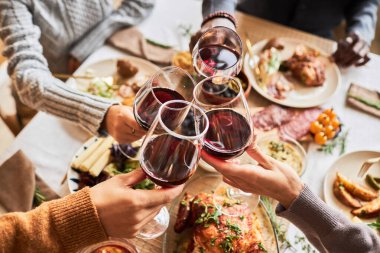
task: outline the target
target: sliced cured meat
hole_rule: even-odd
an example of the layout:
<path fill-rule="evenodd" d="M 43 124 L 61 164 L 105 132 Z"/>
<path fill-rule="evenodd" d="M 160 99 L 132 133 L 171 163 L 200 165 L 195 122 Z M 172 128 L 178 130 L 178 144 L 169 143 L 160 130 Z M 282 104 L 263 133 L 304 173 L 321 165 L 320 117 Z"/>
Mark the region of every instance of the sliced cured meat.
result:
<path fill-rule="evenodd" d="M 309 132 L 309 130 L 311 122 L 315 120 L 322 111 L 320 108 L 313 108 L 311 109 L 304 110 L 300 111 L 297 111 L 289 122 L 280 126 L 279 131 L 281 137 L 285 139 L 290 138 L 294 139 L 299 140 L 306 136 Z"/>
<path fill-rule="evenodd" d="M 257 113 L 252 116 L 252 119 L 254 127 L 264 131 L 268 131 L 276 127 L 278 127 L 290 121 L 294 115 L 294 111 L 290 110 L 291 109 L 286 109 L 276 105 L 271 105 Z"/>

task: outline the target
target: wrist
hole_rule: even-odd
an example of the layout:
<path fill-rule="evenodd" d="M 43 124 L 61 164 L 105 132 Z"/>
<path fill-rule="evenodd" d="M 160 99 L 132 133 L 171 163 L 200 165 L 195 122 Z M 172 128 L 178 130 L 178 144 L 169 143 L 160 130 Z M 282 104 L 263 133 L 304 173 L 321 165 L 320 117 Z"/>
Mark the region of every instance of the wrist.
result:
<path fill-rule="evenodd" d="M 301 180 L 297 180 L 297 181 L 290 185 L 289 189 L 281 193 L 281 194 L 277 199 L 281 205 L 288 209 L 291 205 L 299 196 L 304 188 L 304 184 Z"/>

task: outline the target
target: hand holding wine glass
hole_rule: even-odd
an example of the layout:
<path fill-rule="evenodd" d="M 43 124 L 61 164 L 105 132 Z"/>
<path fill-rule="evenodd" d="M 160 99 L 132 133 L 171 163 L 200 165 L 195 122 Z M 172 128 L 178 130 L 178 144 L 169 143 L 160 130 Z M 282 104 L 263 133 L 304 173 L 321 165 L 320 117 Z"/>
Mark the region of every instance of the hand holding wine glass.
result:
<path fill-rule="evenodd" d="M 158 185 L 164 187 L 172 187 L 185 183 L 194 173 L 200 158 L 204 136 L 209 126 L 207 117 L 203 111 L 195 105 L 187 101 L 181 100 L 171 100 L 161 105 L 156 117 L 143 142 L 138 155 L 142 169 L 151 180 Z M 169 224 L 169 214 L 164 206 L 156 217 L 140 231 L 138 237 L 147 239 L 156 238 L 166 231 Z"/>

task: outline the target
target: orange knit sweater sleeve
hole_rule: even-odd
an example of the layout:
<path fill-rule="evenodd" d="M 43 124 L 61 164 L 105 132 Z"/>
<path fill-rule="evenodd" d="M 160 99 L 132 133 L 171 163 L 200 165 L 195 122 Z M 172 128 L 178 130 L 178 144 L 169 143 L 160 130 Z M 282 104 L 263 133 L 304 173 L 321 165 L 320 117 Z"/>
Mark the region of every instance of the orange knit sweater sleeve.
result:
<path fill-rule="evenodd" d="M 75 252 L 88 245 L 107 240 L 107 236 L 98 217 L 96 209 L 91 200 L 89 192 L 89 187 L 58 200 L 50 201 L 29 212 L 18 212 L 6 214 L 0 217 L 0 251 L 5 253 L 12 252 Z"/>

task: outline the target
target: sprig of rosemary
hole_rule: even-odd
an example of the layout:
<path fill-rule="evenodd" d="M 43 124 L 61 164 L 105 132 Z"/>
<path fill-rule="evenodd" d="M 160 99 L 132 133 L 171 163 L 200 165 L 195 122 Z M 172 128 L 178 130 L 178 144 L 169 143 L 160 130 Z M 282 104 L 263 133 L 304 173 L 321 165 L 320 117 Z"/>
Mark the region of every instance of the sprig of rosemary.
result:
<path fill-rule="evenodd" d="M 297 250 L 292 244 L 286 237 L 286 231 L 283 224 L 278 220 L 272 205 L 269 198 L 265 196 L 262 196 L 261 199 L 262 203 L 265 207 L 268 213 L 270 219 L 273 225 L 275 231 L 280 242 L 282 243 L 281 248 L 283 248 L 284 252 L 289 249 L 290 250 L 294 252 L 298 252 Z M 305 237 L 303 236 L 296 235 L 295 240 L 295 245 L 299 245 L 303 251 L 303 252 L 310 253 L 317 253 Z"/>
<path fill-rule="evenodd" d="M 339 147 L 339 154 L 341 155 L 345 153 L 346 147 L 346 142 L 349 131 L 348 130 L 344 132 L 343 132 L 337 137 L 328 143 L 321 146 L 318 150 L 319 151 L 323 152 L 326 154 L 332 154 L 336 147 Z"/>
<path fill-rule="evenodd" d="M 146 40 L 145 38 L 146 42 L 152 45 L 160 47 L 165 49 L 169 49 L 173 47 L 171 45 L 167 45 L 153 40 L 151 39 L 146 38 Z"/>

